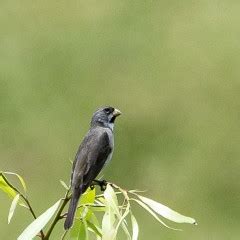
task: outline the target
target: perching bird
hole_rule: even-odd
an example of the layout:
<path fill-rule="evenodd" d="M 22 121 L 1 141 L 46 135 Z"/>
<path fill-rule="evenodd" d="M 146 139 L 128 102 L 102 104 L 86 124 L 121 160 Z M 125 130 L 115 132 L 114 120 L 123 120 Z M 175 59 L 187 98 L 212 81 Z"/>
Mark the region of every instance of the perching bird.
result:
<path fill-rule="evenodd" d="M 78 151 L 77 151 L 73 165 L 71 179 L 72 197 L 70 202 L 66 220 L 65 221 L 64 226 L 65 230 L 69 229 L 72 226 L 76 210 L 80 196 L 84 193 L 103 168 L 111 159 L 114 147 L 114 139 L 113 132 L 114 122 L 117 116 L 118 116 L 122 113 L 118 109 L 111 107 L 104 107 L 99 109 L 94 113 L 91 121 L 90 128 L 79 147 Z"/>

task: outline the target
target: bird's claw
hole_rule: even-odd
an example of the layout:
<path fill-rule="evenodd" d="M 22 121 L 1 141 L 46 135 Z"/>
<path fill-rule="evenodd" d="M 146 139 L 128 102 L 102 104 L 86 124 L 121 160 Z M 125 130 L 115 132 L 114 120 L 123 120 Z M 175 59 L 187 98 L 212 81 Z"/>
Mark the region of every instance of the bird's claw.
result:
<path fill-rule="evenodd" d="M 107 181 L 106 180 L 102 180 L 100 184 L 100 187 L 101 191 L 105 191 L 107 186 Z"/>
<path fill-rule="evenodd" d="M 103 191 L 105 191 L 106 190 L 107 182 L 106 180 L 96 180 L 92 181 L 95 183 L 92 184 L 94 188 L 94 185 L 99 185 L 100 186 L 100 190 Z M 90 187 L 91 189 L 91 186 Z"/>

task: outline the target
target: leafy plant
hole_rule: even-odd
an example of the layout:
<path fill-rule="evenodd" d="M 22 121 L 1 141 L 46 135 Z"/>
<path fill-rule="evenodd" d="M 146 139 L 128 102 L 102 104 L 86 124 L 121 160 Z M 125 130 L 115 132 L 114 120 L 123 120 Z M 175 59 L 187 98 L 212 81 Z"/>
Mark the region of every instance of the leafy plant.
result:
<path fill-rule="evenodd" d="M 126 190 L 113 183 L 107 182 L 105 191 L 101 194 L 96 194 L 95 188 L 89 188 L 82 196 L 77 210 L 74 224 L 72 228 L 68 231 L 63 232 L 61 239 L 80 240 L 88 240 L 92 239 L 101 240 L 115 240 L 121 228 L 128 240 L 137 240 L 139 233 L 139 226 L 137 220 L 134 215 L 132 209 L 132 204 L 137 204 L 149 213 L 160 223 L 166 227 L 175 230 L 180 230 L 167 225 L 160 217 L 163 217 L 177 223 L 185 223 L 196 224 L 195 219 L 182 215 L 162 204 L 151 199 L 140 195 L 141 191 L 133 190 Z M 12 201 L 8 217 L 9 224 L 18 205 L 27 208 L 35 220 L 19 235 L 18 240 L 30 240 L 37 236 L 44 240 L 49 240 L 53 230 L 57 223 L 67 215 L 63 212 L 64 208 L 70 199 L 71 195 L 70 190 L 64 182 L 60 181 L 66 191 L 64 198 L 60 199 L 37 218 L 26 194 L 27 190 L 25 182 L 21 176 L 15 173 L 9 172 L 0 172 L 0 189 L 6 193 Z M 16 176 L 21 185 L 22 191 L 8 180 L 9 175 Z M 103 218 L 100 223 L 99 218 Z M 45 226 L 50 223 L 48 228 Z"/>

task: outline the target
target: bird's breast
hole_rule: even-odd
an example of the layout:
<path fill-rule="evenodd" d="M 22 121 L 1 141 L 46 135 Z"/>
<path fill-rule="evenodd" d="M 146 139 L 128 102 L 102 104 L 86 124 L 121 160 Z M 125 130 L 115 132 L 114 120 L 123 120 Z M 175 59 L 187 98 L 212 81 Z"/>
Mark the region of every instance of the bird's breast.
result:
<path fill-rule="evenodd" d="M 111 150 L 111 152 L 110 152 L 104 165 L 106 165 L 111 161 L 113 153 L 114 147 L 114 138 L 113 134 L 111 130 L 107 130 L 107 132 L 109 139 L 109 143 Z"/>
<path fill-rule="evenodd" d="M 105 166 L 111 161 L 113 153 L 113 148 L 110 154 L 109 154 L 106 161 L 105 162 L 104 166 Z"/>

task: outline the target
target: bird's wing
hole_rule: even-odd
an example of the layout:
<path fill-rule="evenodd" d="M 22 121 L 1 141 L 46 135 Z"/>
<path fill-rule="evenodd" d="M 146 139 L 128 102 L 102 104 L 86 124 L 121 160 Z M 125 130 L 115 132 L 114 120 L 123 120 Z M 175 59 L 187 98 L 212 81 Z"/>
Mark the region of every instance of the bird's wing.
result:
<path fill-rule="evenodd" d="M 96 177 L 98 175 L 112 150 L 109 138 L 107 132 L 103 131 L 99 131 L 96 129 L 91 131 L 90 131 L 84 139 L 77 152 L 73 167 L 72 182 L 72 187 L 77 188 L 81 188 L 82 194 L 86 189 Z"/>

